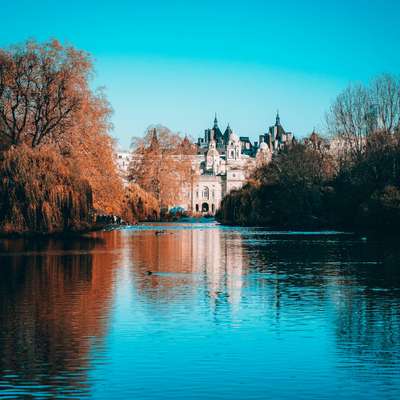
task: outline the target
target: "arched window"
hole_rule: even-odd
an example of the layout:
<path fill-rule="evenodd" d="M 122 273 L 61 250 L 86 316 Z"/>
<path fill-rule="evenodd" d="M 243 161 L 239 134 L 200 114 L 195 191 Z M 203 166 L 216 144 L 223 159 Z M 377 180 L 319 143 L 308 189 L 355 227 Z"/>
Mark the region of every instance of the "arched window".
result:
<path fill-rule="evenodd" d="M 230 153 L 232 154 L 230 154 L 231 158 L 234 158 L 234 152 L 232 149 Z"/>
<path fill-rule="evenodd" d="M 196 212 L 199 212 L 199 206 L 197 203 L 195 207 Z"/>
<path fill-rule="evenodd" d="M 209 189 L 208 187 L 204 187 L 203 192 L 203 198 L 205 199 L 209 199 Z"/>

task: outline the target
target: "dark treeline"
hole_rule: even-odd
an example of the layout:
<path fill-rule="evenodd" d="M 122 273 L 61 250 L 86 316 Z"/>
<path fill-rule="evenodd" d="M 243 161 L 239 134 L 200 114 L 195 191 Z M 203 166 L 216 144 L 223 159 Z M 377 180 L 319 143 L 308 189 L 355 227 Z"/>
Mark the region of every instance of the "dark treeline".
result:
<path fill-rule="evenodd" d="M 322 229 L 326 228 L 383 231 L 396 231 L 400 221 L 400 80 L 394 77 L 385 75 L 376 79 L 368 86 L 351 86 L 338 96 L 327 116 L 328 125 L 331 135 L 329 142 L 313 132 L 310 137 L 300 142 L 296 142 L 275 154 L 271 162 L 258 168 L 251 179 L 241 190 L 235 191 L 224 198 L 217 216 L 218 221 L 230 224 L 251 225 L 260 225 L 283 229 Z"/>

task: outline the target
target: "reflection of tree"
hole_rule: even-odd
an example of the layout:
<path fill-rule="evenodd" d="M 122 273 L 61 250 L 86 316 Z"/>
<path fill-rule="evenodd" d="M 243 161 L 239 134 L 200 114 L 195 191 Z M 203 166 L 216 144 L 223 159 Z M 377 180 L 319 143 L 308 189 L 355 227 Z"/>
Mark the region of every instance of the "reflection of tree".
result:
<path fill-rule="evenodd" d="M 374 255 L 375 263 L 354 263 L 347 271 L 346 277 L 342 277 L 335 304 L 337 345 L 340 350 L 358 359 L 360 364 L 367 362 L 375 364 L 387 364 L 399 359 L 399 352 L 393 351 L 400 341 L 400 272 L 398 262 L 400 255 L 399 249 L 389 243 L 375 243 L 370 248 L 369 255 Z"/>
<path fill-rule="evenodd" d="M 17 241 L 3 241 L 3 250 L 8 250 L 0 258 L 1 262 L 0 275 L 0 303 L 2 307 L 0 311 L 0 371 L 15 376 L 2 379 L 11 385 L 17 387 L 27 381 L 40 385 L 49 386 L 48 390 L 54 393 L 80 392 L 85 390 L 86 372 L 91 345 L 103 336 L 105 331 L 105 319 L 112 292 L 112 271 L 110 267 L 110 256 L 104 253 L 100 256 L 91 254 L 94 243 L 90 240 L 79 240 L 57 241 L 51 240 L 29 245 L 33 242 Z M 26 251 L 18 254 L 22 249 Z"/>
<path fill-rule="evenodd" d="M 400 252 L 396 243 L 373 241 L 363 242 L 353 238 L 283 237 L 277 239 L 261 232 L 252 238 L 250 246 L 245 243 L 245 247 L 251 248 L 253 270 L 261 274 L 253 284 L 258 292 L 257 301 L 261 304 L 266 303 L 273 309 L 278 324 L 280 316 L 301 319 L 305 317 L 321 315 L 322 319 L 330 319 L 329 324 L 333 325 L 337 348 L 343 357 L 356 357 L 357 365 L 376 364 L 387 365 L 399 357 L 400 327 L 400 271 L 398 263 Z M 354 360 L 346 365 L 354 366 Z"/>

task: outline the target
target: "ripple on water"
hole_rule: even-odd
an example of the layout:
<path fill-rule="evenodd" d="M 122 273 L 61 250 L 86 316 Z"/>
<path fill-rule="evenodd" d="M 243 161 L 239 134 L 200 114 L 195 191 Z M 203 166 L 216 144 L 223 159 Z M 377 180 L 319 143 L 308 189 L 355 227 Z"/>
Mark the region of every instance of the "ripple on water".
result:
<path fill-rule="evenodd" d="M 222 227 L 211 220 L 206 223 L 140 225 L 107 232 L 99 232 L 80 240 L 0 240 L 0 398 L 38 398 L 239 399 L 341 399 L 385 398 L 394 400 L 400 397 L 400 252 L 395 245 L 340 232 L 275 232 L 257 228 Z"/>

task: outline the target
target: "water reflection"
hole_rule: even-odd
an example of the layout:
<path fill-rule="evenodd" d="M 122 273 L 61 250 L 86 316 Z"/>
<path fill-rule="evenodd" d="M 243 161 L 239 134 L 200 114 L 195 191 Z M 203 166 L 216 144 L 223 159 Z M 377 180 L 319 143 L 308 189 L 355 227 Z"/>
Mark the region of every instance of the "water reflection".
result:
<path fill-rule="evenodd" d="M 270 398 L 365 398 L 365 392 L 371 397 L 398 398 L 400 390 L 400 251 L 396 243 L 336 235 L 273 235 L 262 230 L 182 225 L 139 227 L 131 230 L 97 233 L 83 240 L 0 241 L 0 391 L 12 398 L 25 395 L 105 398 L 265 398 L 267 393 Z"/>
<path fill-rule="evenodd" d="M 60 395 L 87 393 L 86 372 L 90 362 L 90 349 L 96 347 L 106 332 L 106 320 L 112 291 L 113 271 L 110 267 L 110 256 L 106 253 L 100 257 L 92 253 L 93 249 L 98 243 L 92 239 L 75 241 L 43 240 L 38 241 L 16 240 L 3 240 L 0 273 L 0 353 L 1 389 L 4 396 L 10 388 L 10 395 L 23 394 L 32 391 L 39 395 L 48 391 Z M 21 388 L 15 392 L 14 388 Z"/>
<path fill-rule="evenodd" d="M 172 301 L 177 286 L 181 286 L 190 291 L 197 290 L 196 286 L 201 285 L 204 289 L 204 293 L 210 300 L 211 306 L 215 307 L 217 303 L 225 299 L 232 305 L 237 305 L 240 301 L 243 276 L 248 266 L 248 261 L 244 251 L 240 232 L 233 232 L 222 236 L 220 228 L 213 229 L 199 229 L 176 231 L 168 231 L 161 233 L 157 230 L 137 233 L 125 233 L 125 247 L 130 249 L 131 265 L 133 269 L 133 273 L 139 284 L 139 289 L 143 295 L 148 295 L 159 298 L 164 297 Z"/>

